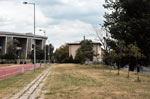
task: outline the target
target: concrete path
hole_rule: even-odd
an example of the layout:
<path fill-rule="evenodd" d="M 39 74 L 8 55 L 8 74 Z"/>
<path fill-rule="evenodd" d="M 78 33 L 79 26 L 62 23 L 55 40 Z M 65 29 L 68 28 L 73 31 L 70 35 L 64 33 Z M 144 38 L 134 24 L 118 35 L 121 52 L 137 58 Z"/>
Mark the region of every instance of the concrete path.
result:
<path fill-rule="evenodd" d="M 22 90 L 18 93 L 11 97 L 10 99 L 36 99 L 40 91 L 43 86 L 45 81 L 50 74 L 51 67 L 49 68 L 42 73 L 35 79 Z"/>

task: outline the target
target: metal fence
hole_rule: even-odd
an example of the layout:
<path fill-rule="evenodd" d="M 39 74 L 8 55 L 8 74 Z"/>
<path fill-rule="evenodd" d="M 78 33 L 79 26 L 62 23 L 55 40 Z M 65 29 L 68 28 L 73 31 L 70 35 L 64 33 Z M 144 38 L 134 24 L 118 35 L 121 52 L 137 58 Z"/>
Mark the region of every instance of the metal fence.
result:
<path fill-rule="evenodd" d="M 0 80 L 2 80 L 16 75 L 21 74 L 25 72 L 30 70 L 34 70 L 34 65 L 32 64 L 25 64 L 23 65 L 22 65 L 18 66 L 20 65 L 12 66 L 11 66 L 0 68 Z M 45 65 L 43 64 L 36 64 L 36 68 L 40 68 L 38 67 Z"/>

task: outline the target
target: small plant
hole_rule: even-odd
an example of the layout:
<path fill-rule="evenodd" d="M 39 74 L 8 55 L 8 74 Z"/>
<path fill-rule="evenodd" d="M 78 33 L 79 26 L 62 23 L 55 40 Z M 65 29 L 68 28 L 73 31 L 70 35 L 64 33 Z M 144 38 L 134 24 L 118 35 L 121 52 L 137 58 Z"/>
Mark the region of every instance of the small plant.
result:
<path fill-rule="evenodd" d="M 22 60 L 20 63 L 21 64 L 23 64 Z"/>

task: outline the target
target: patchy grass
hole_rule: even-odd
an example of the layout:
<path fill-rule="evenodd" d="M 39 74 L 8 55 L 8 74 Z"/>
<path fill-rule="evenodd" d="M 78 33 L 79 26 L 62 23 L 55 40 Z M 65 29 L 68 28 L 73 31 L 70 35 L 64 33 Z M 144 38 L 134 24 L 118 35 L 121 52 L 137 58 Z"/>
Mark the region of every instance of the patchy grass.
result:
<path fill-rule="evenodd" d="M 49 66 L 45 66 L 41 67 L 37 69 L 36 68 L 36 72 L 32 71 L 28 71 L 23 74 L 21 74 L 8 78 L 5 80 L 1 80 L 0 83 L 0 99 L 7 98 L 9 99 L 10 96 L 18 92 L 22 89 L 34 79 L 48 67 Z"/>
<path fill-rule="evenodd" d="M 140 74 L 140 78 L 141 80 L 140 82 L 136 82 L 136 73 L 130 73 L 130 79 L 127 78 L 127 71 L 120 71 L 120 75 L 118 77 L 117 72 L 117 70 L 113 70 L 110 72 L 109 68 L 105 68 L 103 72 L 103 65 L 92 66 L 90 65 L 85 65 L 67 64 L 55 64 L 53 68 L 52 72 L 45 84 L 45 86 L 42 90 L 40 95 L 46 99 L 150 99 L 150 75 L 148 74 Z"/>
<path fill-rule="evenodd" d="M 9 66 L 16 65 L 18 64 L 0 64 L 0 67 Z"/>

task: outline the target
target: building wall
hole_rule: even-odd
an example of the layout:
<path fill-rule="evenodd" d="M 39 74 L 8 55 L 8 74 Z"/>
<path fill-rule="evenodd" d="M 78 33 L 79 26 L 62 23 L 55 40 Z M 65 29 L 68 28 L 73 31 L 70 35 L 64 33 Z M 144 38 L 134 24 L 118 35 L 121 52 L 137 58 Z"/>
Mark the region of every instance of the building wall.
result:
<path fill-rule="evenodd" d="M 42 50 L 45 48 L 46 40 L 42 40 Z"/>
<path fill-rule="evenodd" d="M 75 58 L 77 49 L 81 46 L 79 45 L 69 45 L 69 56 L 73 55 L 72 56 L 74 60 Z"/>
<path fill-rule="evenodd" d="M 99 45 L 93 45 L 93 48 L 95 55 L 99 55 L 98 56 L 94 56 L 93 59 L 94 62 L 101 62 L 102 60 L 102 53 L 101 46 Z"/>
<path fill-rule="evenodd" d="M 93 62 L 101 62 L 102 60 L 102 50 L 100 45 L 98 44 L 94 44 L 93 47 L 94 53 L 98 55 L 99 56 L 94 56 L 93 58 Z M 74 60 L 75 59 L 76 53 L 76 52 L 80 46 L 81 45 L 69 45 L 69 56 L 73 55 L 72 56 Z"/>

